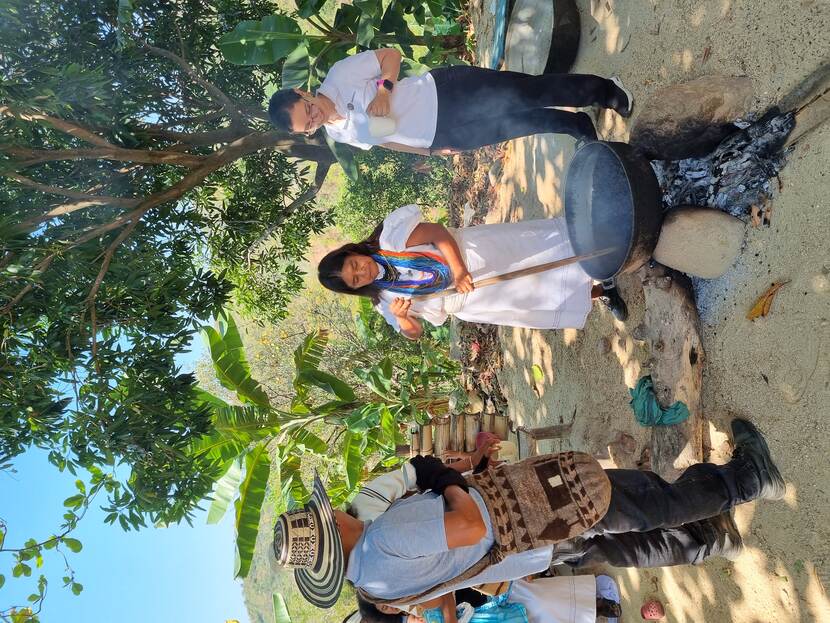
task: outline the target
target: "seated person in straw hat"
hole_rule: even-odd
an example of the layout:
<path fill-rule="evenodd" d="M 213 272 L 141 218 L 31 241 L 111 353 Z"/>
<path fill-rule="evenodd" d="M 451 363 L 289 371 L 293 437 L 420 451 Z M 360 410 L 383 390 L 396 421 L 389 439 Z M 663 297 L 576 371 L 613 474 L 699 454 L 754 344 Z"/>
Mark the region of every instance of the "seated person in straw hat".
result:
<path fill-rule="evenodd" d="M 460 65 L 437 68 L 420 75 L 399 79 L 401 55 L 395 48 L 360 52 L 334 64 L 315 95 L 298 89 L 282 89 L 271 96 L 268 113 L 273 124 L 281 129 L 312 136 L 321 126 L 333 140 L 363 149 L 378 145 L 393 150 L 425 155 L 445 155 L 539 133 L 564 133 L 579 139 L 597 139 L 594 124 L 586 112 L 573 112 L 551 108 L 555 106 L 579 107 L 596 105 L 614 110 L 623 117 L 631 114 L 633 98 L 616 77 L 608 79 L 593 75 L 565 74 L 532 75 Z"/>
<path fill-rule="evenodd" d="M 684 556 L 689 541 L 680 537 L 686 525 L 696 521 L 695 530 L 707 543 L 687 559 L 687 563 L 734 549 L 740 538 L 725 513 L 738 504 L 757 499 L 780 499 L 785 493 L 784 481 L 772 460 L 765 439 L 750 422 L 738 419 L 732 421 L 734 453 L 727 465 L 704 463 L 691 466 L 672 484 L 653 473 L 634 470 L 602 470 L 590 456 L 572 452 L 530 458 L 513 465 L 503 465 L 463 479 L 458 472 L 441 465 L 423 465 L 417 479 L 418 488 L 432 492 L 400 500 L 373 521 L 364 522 L 332 508 L 318 477 L 307 507 L 280 515 L 275 528 L 274 549 L 277 565 L 293 568 L 300 591 L 312 603 L 325 609 L 335 603 L 345 578 L 354 584 L 360 596 L 377 605 L 421 604 L 466 587 L 521 578 L 547 570 L 555 554 L 558 559 L 588 544 L 591 560 L 648 566 L 665 563 L 665 552 L 638 551 L 639 533 L 663 529 L 675 532 L 679 557 Z M 454 607 L 444 607 L 445 621 L 456 623 Z M 591 548 L 593 539 L 604 540 L 606 544 Z"/>

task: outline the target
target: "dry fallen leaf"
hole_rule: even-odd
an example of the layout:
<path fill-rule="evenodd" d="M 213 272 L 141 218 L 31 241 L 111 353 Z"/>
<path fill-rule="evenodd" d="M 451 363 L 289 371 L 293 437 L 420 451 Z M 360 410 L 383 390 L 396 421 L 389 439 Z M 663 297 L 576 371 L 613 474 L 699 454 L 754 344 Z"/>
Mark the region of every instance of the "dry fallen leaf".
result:
<path fill-rule="evenodd" d="M 705 63 L 709 58 L 711 54 L 711 46 L 708 46 L 704 49 L 702 59 L 702 63 Z"/>
<path fill-rule="evenodd" d="M 752 227 L 758 227 L 762 224 L 762 220 L 760 215 L 760 211 L 759 207 L 754 203 L 751 207 L 751 223 Z"/>
<path fill-rule="evenodd" d="M 778 290 L 789 282 L 789 280 L 786 281 L 772 284 L 757 300 L 747 315 L 747 319 L 754 320 L 760 317 L 764 317 L 768 315 L 770 311 L 772 302 Z"/>
<path fill-rule="evenodd" d="M 544 381 L 544 375 L 543 371 L 539 365 L 533 364 L 531 367 L 532 376 L 533 380 L 532 388 L 537 398 L 541 398 L 541 387 Z"/>

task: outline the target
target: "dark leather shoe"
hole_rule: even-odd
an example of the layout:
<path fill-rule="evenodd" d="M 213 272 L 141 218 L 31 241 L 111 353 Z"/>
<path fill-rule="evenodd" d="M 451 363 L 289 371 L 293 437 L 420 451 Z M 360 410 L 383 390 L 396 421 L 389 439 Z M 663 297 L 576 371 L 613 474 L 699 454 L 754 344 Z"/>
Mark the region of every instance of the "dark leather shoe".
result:
<path fill-rule="evenodd" d="M 714 553 L 727 559 L 733 561 L 737 559 L 742 552 L 744 548 L 742 537 L 735 523 L 731 512 L 724 512 L 717 516 L 710 519 L 711 524 L 716 530 L 718 535 L 717 542 L 717 549 Z"/>
<path fill-rule="evenodd" d="M 744 419 L 733 419 L 731 425 L 734 448 L 732 459 L 743 459 L 749 462 L 755 467 L 757 476 L 759 480 L 759 490 L 755 498 L 760 499 L 778 500 L 784 497 L 786 489 L 785 483 L 778 469 L 773 462 L 768 446 L 764 438 L 754 424 Z"/>
<path fill-rule="evenodd" d="M 622 322 L 626 320 L 628 316 L 628 312 L 627 307 L 617 288 L 613 287 L 603 291 L 603 294 L 598 297 L 598 300 L 608 307 L 614 318 Z"/>

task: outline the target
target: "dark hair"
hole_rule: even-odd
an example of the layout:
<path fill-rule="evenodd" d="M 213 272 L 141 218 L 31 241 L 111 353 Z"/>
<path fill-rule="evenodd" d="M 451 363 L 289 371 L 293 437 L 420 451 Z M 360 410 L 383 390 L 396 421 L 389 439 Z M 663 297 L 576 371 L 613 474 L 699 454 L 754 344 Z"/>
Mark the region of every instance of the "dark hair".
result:
<path fill-rule="evenodd" d="M 294 132 L 291 123 L 289 110 L 303 98 L 292 89 L 283 89 L 277 91 L 271 96 L 269 104 L 268 112 L 271 123 L 276 127 L 290 132 Z"/>
<path fill-rule="evenodd" d="M 401 623 L 402 618 L 402 614 L 389 614 L 381 612 L 374 604 L 364 599 L 358 595 L 357 597 L 358 609 L 362 618 L 362 623 Z"/>
<path fill-rule="evenodd" d="M 372 300 L 373 304 L 377 304 L 379 300 L 379 288 L 371 284 L 357 289 L 350 288 L 343 280 L 341 274 L 344 262 L 349 255 L 360 255 L 369 256 L 379 251 L 379 239 L 383 225 L 382 223 L 375 228 L 368 238 L 361 242 L 346 244 L 328 253 L 318 264 L 318 279 L 325 288 L 338 293 L 368 297 Z"/>

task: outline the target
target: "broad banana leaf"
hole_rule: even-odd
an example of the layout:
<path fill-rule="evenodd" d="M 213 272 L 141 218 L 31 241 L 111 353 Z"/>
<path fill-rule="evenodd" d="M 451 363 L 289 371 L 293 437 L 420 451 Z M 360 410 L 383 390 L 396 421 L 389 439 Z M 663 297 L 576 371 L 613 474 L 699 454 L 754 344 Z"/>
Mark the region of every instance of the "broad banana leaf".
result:
<path fill-rule="evenodd" d="M 300 429 L 292 435 L 293 440 L 296 445 L 302 445 L 306 449 L 316 454 L 322 455 L 326 455 L 328 451 L 328 446 L 322 439 L 307 429 Z"/>
<path fill-rule="evenodd" d="M 283 89 L 294 88 L 301 88 L 305 90 L 309 89 L 310 68 L 311 64 L 308 47 L 304 44 L 297 46 L 288 56 L 285 60 L 281 74 L 281 86 Z"/>
<path fill-rule="evenodd" d="M 268 398 L 258 381 L 252 378 L 250 367 L 247 361 L 240 334 L 232 317 L 228 314 L 221 334 L 211 327 L 204 328 L 217 378 L 223 386 L 230 390 L 235 391 L 240 400 L 258 405 L 262 407 L 271 407 Z"/>
<path fill-rule="evenodd" d="M 215 524 L 220 522 L 237 493 L 242 476 L 242 467 L 240 461 L 233 461 L 228 471 L 214 485 L 212 494 L 213 500 L 209 508 L 207 519 L 207 524 Z"/>
<path fill-rule="evenodd" d="M 292 623 L 292 621 L 283 595 L 279 593 L 275 593 L 273 596 L 274 613 L 275 623 Z"/>
<path fill-rule="evenodd" d="M 351 387 L 345 382 L 338 378 L 328 373 L 318 369 L 307 369 L 300 372 L 297 376 L 296 381 L 302 384 L 315 386 L 335 396 L 342 401 L 347 402 L 351 402 L 355 400 L 355 394 Z"/>
<path fill-rule="evenodd" d="M 309 38 L 303 33 L 295 20 L 283 15 L 270 15 L 258 21 L 242 21 L 230 32 L 221 37 L 218 45 L 221 52 L 229 62 L 239 65 L 255 65 L 275 63 L 291 54 L 299 45 L 306 46 Z"/>
<path fill-rule="evenodd" d="M 376 426 L 380 423 L 382 405 L 370 403 L 355 410 L 343 421 L 350 433 L 364 433 Z"/>
<path fill-rule="evenodd" d="M 294 352 L 294 358 L 295 368 L 298 372 L 308 369 L 317 369 L 325 352 L 328 341 L 329 334 L 327 329 L 320 329 L 320 330 L 310 333 L 297 348 Z"/>
<path fill-rule="evenodd" d="M 261 509 L 264 499 L 270 471 L 270 462 L 265 443 L 260 443 L 245 458 L 245 474 L 239 489 L 239 496 L 235 504 L 236 518 L 237 549 L 239 556 L 239 568 L 235 577 L 245 578 L 249 572 L 258 531 Z"/>
<path fill-rule="evenodd" d="M 348 432 L 344 435 L 343 454 L 343 460 L 346 470 L 348 489 L 352 489 L 359 483 L 361 474 L 365 463 L 365 458 L 362 451 L 365 446 L 365 435 Z"/>
<path fill-rule="evenodd" d="M 348 178 L 353 181 L 358 181 L 359 174 L 354 154 L 353 148 L 344 144 L 336 142 L 326 134 L 325 139 L 329 147 Z"/>

